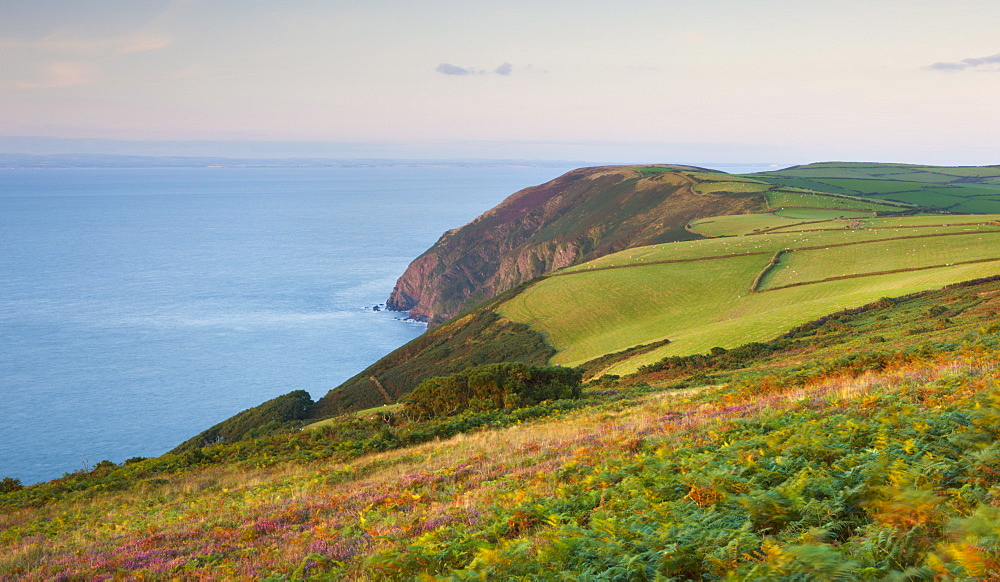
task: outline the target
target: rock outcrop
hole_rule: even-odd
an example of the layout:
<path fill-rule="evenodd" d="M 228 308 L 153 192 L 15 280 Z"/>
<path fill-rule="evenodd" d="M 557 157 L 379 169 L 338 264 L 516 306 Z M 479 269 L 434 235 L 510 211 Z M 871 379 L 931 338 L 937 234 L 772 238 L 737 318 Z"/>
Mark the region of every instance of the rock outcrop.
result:
<path fill-rule="evenodd" d="M 412 262 L 398 281 L 386 304 L 389 309 L 409 312 L 410 317 L 437 325 L 476 303 L 495 296 L 539 275 L 632 247 L 700 238 L 684 228 L 691 221 L 703 217 L 751 212 L 763 204 L 762 194 L 717 193 L 699 194 L 693 188 L 704 169 L 680 166 L 612 166 L 577 169 L 545 184 L 521 190 L 463 227 L 448 231 L 431 248 Z"/>

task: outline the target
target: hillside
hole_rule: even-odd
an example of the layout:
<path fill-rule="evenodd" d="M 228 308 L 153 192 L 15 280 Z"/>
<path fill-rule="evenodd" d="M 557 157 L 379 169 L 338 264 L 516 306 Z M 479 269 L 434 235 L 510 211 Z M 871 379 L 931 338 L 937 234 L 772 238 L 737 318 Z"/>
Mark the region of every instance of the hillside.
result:
<path fill-rule="evenodd" d="M 916 209 L 962 213 L 1000 213 L 1000 167 L 945 167 L 893 164 L 827 162 L 793 167 L 784 170 L 736 176 L 692 167 L 663 165 L 598 167 L 575 170 L 548 183 L 520 191 L 469 224 L 445 233 L 440 240 L 410 265 L 390 295 L 387 306 L 436 325 L 477 303 L 543 274 L 629 248 L 698 238 L 702 232 L 684 228 L 698 218 L 761 213 L 795 222 L 886 214 Z"/>
<path fill-rule="evenodd" d="M 830 311 L 860 305 L 888 295 L 904 294 L 997 273 L 994 215 L 943 216 L 926 198 L 922 207 L 905 201 L 872 199 L 871 194 L 879 179 L 872 176 L 863 192 L 824 192 L 780 184 L 772 173 L 740 176 L 667 166 L 582 169 L 540 187 L 520 192 L 469 225 L 446 235 L 407 271 L 426 260 L 437 261 L 447 255 L 454 266 L 481 259 L 480 252 L 492 243 L 487 227 L 506 215 L 512 228 L 522 223 L 510 208 L 531 195 L 554 202 L 576 201 L 578 208 L 560 218 L 564 231 L 571 219 L 604 220 L 607 233 L 614 233 L 621 215 L 588 214 L 588 209 L 619 205 L 641 187 L 646 196 L 662 195 L 666 184 L 682 183 L 674 194 L 654 207 L 662 214 L 678 199 L 697 211 L 683 228 L 694 240 L 632 247 L 616 254 L 601 246 L 601 258 L 559 269 L 551 262 L 539 270 L 546 274 L 485 303 L 468 307 L 474 297 L 494 294 L 494 288 L 464 295 L 467 313 L 390 354 L 324 396 L 310 412 L 310 418 L 322 418 L 343 410 L 355 410 L 394 401 L 427 378 L 501 358 L 576 365 L 640 345 L 652 346 L 597 372 L 627 373 L 666 356 L 699 353 L 715 347 L 730 348 L 749 341 L 759 341 Z M 503 356 L 492 348 L 484 349 L 464 325 L 481 326 L 485 320 L 521 325 L 521 339 L 534 338 L 515 349 L 507 335 L 505 351 L 514 349 L 518 355 Z M 483 236 L 471 258 L 462 258 L 460 240 Z M 446 285 L 474 286 L 469 278 L 453 269 Z M 995 173 L 991 168 L 936 169 L 962 173 Z M 907 174 L 944 179 L 927 166 L 922 174 L 907 166 Z M 734 214 L 731 200 L 754 202 Z M 837 164 L 816 164 L 825 173 L 840 171 Z M 868 259 L 847 273 L 842 266 L 855 264 L 860 256 Z M 591 205 L 578 204 L 585 195 L 597 199 Z M 539 231 L 532 240 L 552 233 L 548 228 Z M 811 263 L 811 271 L 799 269 L 798 264 Z M 811 165 L 788 170 L 805 172 Z M 426 279 L 427 289 L 439 283 Z M 727 200 L 720 213 L 718 200 Z M 933 214 L 913 215 L 922 209 Z"/>
<path fill-rule="evenodd" d="M 763 207 L 764 201 L 761 191 L 697 191 L 696 186 L 705 180 L 694 176 L 709 171 L 689 167 L 653 166 L 649 167 L 597 167 L 572 171 L 550 182 L 518 192 L 467 225 L 445 233 L 437 243 L 411 263 L 397 283 L 386 305 L 391 309 L 410 312 L 410 316 L 437 325 L 479 301 L 491 298 L 539 275 L 634 246 L 700 238 L 683 227 L 693 219 L 720 214 L 741 214 Z"/>
<path fill-rule="evenodd" d="M 541 279 L 496 308 L 501 315 L 542 332 L 557 352 L 551 362 L 571 366 L 637 345 L 669 340 L 668 344 L 615 364 L 602 372 L 623 374 L 667 356 L 703 353 L 716 346 L 728 349 L 750 341 L 764 341 L 790 326 L 802 324 L 831 311 L 859 306 L 882 297 L 933 289 L 961 281 L 1000 273 L 1000 216 L 912 217 L 820 222 L 811 221 L 809 230 L 770 228 L 765 232 L 633 249 L 559 271 Z"/>
<path fill-rule="evenodd" d="M 900 202 L 956 213 L 1000 213 L 1000 166 L 971 167 L 948 167 L 907 164 L 828 162 L 796 166 L 777 171 L 749 174 L 748 177 L 774 184 L 842 195 L 862 196 L 878 200 Z"/>
<path fill-rule="evenodd" d="M 0 578 L 26 580 L 73 579 L 496 580 L 521 579 L 940 580 L 992 579 L 1000 575 L 999 457 L 1000 373 L 1000 282 L 995 279 L 892 299 L 821 318 L 770 341 L 736 350 L 668 361 L 625 379 L 606 378 L 576 399 L 497 413 L 471 412 L 426 423 L 390 413 L 346 418 L 322 428 L 117 465 L 106 463 L 53 482 L 0 492 Z"/>

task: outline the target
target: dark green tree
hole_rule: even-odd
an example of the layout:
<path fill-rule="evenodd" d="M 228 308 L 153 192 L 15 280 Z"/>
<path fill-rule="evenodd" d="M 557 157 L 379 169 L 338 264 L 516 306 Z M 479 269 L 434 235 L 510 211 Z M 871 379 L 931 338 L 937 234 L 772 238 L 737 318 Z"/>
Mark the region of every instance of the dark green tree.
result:
<path fill-rule="evenodd" d="M 410 414 L 419 418 L 449 416 L 468 410 L 488 410 L 511 409 L 531 405 L 544 401 L 579 397 L 581 393 L 582 372 L 577 369 L 554 366 L 550 367 L 531 366 L 515 362 L 494 364 L 472 367 L 453 375 L 433 377 L 424 381 L 403 400 Z"/>

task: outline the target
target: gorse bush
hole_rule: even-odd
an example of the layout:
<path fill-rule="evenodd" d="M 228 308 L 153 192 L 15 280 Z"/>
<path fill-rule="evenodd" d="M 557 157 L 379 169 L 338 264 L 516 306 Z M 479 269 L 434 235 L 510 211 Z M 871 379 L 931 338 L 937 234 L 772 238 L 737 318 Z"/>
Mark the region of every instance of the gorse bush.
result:
<path fill-rule="evenodd" d="M 513 409 L 549 400 L 577 398 L 581 395 L 582 372 L 576 369 L 561 367 L 542 367 L 530 366 L 520 363 L 502 363 L 473 367 L 454 375 L 430 378 L 421 383 L 404 401 L 408 412 L 415 417 L 424 418 L 454 415 L 467 410 L 488 410 Z"/>

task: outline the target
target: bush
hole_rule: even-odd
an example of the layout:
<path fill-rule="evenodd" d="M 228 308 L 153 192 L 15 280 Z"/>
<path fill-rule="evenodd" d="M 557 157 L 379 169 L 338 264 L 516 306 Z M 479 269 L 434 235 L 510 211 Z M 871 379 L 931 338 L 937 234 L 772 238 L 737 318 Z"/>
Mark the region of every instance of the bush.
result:
<path fill-rule="evenodd" d="M 0 493 L 9 493 L 19 491 L 24 487 L 20 479 L 9 477 L 4 477 L 0 482 Z"/>
<path fill-rule="evenodd" d="M 517 363 L 503 363 L 472 367 L 454 375 L 434 377 L 424 381 L 403 400 L 410 414 L 419 418 L 450 416 L 469 410 L 489 410 L 512 409 L 545 401 L 580 397 L 582 374 L 581 370 L 562 367 L 540 367 Z"/>

